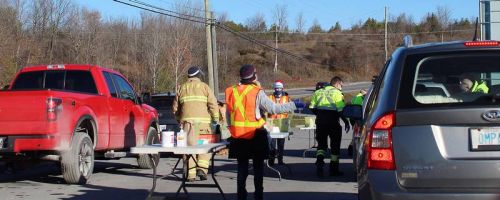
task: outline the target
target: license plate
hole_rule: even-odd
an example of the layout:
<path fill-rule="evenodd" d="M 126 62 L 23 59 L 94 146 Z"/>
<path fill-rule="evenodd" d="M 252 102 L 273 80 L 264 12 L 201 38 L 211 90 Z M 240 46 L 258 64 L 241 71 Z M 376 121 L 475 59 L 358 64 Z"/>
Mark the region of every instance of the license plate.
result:
<path fill-rule="evenodd" d="M 167 126 L 165 125 L 160 125 L 160 131 L 163 131 L 167 129 Z"/>
<path fill-rule="evenodd" d="M 6 142 L 6 137 L 0 137 L 0 149 L 4 148 L 5 140 Z"/>
<path fill-rule="evenodd" d="M 472 150 L 479 150 L 479 151 L 483 150 L 488 151 L 496 150 L 500 150 L 500 128 L 471 128 L 470 131 L 471 146 Z"/>

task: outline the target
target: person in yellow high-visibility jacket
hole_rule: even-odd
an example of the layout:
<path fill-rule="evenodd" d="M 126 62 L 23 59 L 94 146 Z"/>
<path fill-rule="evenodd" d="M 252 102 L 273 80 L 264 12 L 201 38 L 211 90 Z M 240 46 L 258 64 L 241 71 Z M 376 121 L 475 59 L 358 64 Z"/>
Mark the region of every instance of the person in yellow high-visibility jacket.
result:
<path fill-rule="evenodd" d="M 367 92 L 365 89 L 361 89 L 359 93 L 354 96 L 351 101 L 351 105 L 355 105 L 362 106 L 363 102 Z M 355 136 L 356 133 L 353 132 L 351 142 L 348 147 L 348 155 L 351 156 L 353 155 L 353 148 Z M 353 119 L 349 119 L 350 123 L 353 128 L 353 130 L 355 130 L 354 128 L 357 121 Z"/>
<path fill-rule="evenodd" d="M 278 165 L 284 165 L 283 158 L 285 140 L 284 138 L 281 138 L 277 139 L 271 139 L 271 146 L 270 144 L 271 150 L 270 154 L 269 163 L 270 165 L 274 165 L 276 157 L 278 160 Z M 288 95 L 289 94 L 284 91 L 284 86 L 283 81 L 279 80 L 277 80 L 273 85 L 274 93 L 268 96 L 274 103 L 279 104 L 284 104 L 290 102 L 290 99 Z M 268 118 L 271 119 L 284 119 L 288 118 L 288 113 L 283 113 L 281 114 L 268 114 Z"/>
<path fill-rule="evenodd" d="M 343 82 L 341 78 L 336 76 L 331 79 L 330 85 L 318 90 L 313 94 L 309 108 L 316 114 L 316 139 L 318 143 L 318 146 L 316 154 L 316 170 L 317 176 L 322 177 L 323 175 L 324 158 L 328 147 L 328 137 L 330 137 L 331 158 L 330 167 L 330 176 L 338 176 L 343 174 L 339 169 L 339 165 L 340 145 L 342 137 L 342 128 L 338 119 L 342 119 L 345 125 L 346 134 L 349 131 L 350 127 L 349 123 L 346 118 L 341 115 L 340 113 L 345 106 L 344 97 L 342 91 Z"/>
<path fill-rule="evenodd" d="M 466 92 L 477 93 L 482 93 L 487 94 L 489 91 L 489 89 L 485 82 L 481 81 L 480 82 L 476 81 L 472 81 L 471 79 L 467 78 L 463 78 L 461 81 L 460 86 L 462 90 L 462 91 Z"/>
<path fill-rule="evenodd" d="M 219 120 L 219 113 L 217 101 L 213 92 L 208 85 L 201 81 L 202 71 L 197 67 L 190 67 L 188 70 L 188 80 L 183 84 L 179 88 L 173 103 L 173 111 L 183 130 L 187 132 L 188 140 L 188 146 L 197 145 L 198 141 L 198 136 L 201 134 L 212 134 L 212 125 L 217 124 Z M 189 161 L 189 167 L 187 180 L 191 182 L 195 181 L 197 175 L 202 180 L 206 180 L 211 157 L 210 154 L 200 154 L 193 157 L 197 160 L 197 168 L 195 163 L 191 158 Z"/>

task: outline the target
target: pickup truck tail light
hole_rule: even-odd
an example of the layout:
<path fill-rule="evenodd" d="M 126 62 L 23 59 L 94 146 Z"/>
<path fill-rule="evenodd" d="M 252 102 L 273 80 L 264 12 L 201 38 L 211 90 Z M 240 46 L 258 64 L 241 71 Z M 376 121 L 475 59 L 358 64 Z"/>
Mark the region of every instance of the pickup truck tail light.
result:
<path fill-rule="evenodd" d="M 61 109 L 62 103 L 62 99 L 58 98 L 49 97 L 46 102 L 47 106 L 47 118 L 49 121 L 53 121 L 57 120 L 57 117 L 58 113 Z"/>
<path fill-rule="evenodd" d="M 392 138 L 392 129 L 395 124 L 395 116 L 394 112 L 390 112 L 381 116 L 372 127 L 369 133 L 369 138 L 368 136 L 366 145 L 367 155 L 367 161 L 368 169 L 391 170 L 395 170 L 395 162 L 393 149 Z"/>

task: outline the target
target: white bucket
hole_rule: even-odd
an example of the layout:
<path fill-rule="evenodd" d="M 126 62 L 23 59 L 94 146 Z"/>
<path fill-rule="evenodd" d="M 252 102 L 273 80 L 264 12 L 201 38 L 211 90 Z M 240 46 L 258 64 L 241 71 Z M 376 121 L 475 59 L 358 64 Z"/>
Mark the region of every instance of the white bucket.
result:
<path fill-rule="evenodd" d="M 172 131 L 164 131 L 161 133 L 162 141 L 162 147 L 174 147 L 175 141 L 175 133 Z"/>

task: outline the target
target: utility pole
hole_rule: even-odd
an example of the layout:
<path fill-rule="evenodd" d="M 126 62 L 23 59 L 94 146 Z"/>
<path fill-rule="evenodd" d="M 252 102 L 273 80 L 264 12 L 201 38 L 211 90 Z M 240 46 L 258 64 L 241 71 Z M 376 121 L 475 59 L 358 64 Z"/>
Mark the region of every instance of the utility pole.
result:
<path fill-rule="evenodd" d="M 218 69 L 218 58 L 216 33 L 215 18 L 214 12 L 211 12 L 211 23 L 212 45 L 212 51 L 213 69 L 214 89 L 215 90 L 213 90 L 217 99 L 218 99 L 219 91 Z"/>
<path fill-rule="evenodd" d="M 388 8 L 386 5 L 385 10 L 385 34 L 384 38 L 385 42 L 385 59 L 387 62 L 388 56 L 388 23 L 387 18 L 388 12 Z"/>
<path fill-rule="evenodd" d="M 212 39 L 211 30 L 212 22 L 209 9 L 209 0 L 205 0 L 205 14 L 206 22 L 205 27 L 206 25 L 207 52 L 208 80 L 208 84 L 210 88 L 214 91 L 215 91 L 214 82 L 213 62 L 212 45 Z M 218 95 L 216 92 L 216 97 L 218 97 Z"/>
<path fill-rule="evenodd" d="M 276 23 L 275 30 L 275 55 L 274 72 L 274 80 L 278 79 L 277 78 L 278 66 L 278 60 L 277 62 L 278 56 L 278 31 L 279 27 L 278 23 Z"/>

